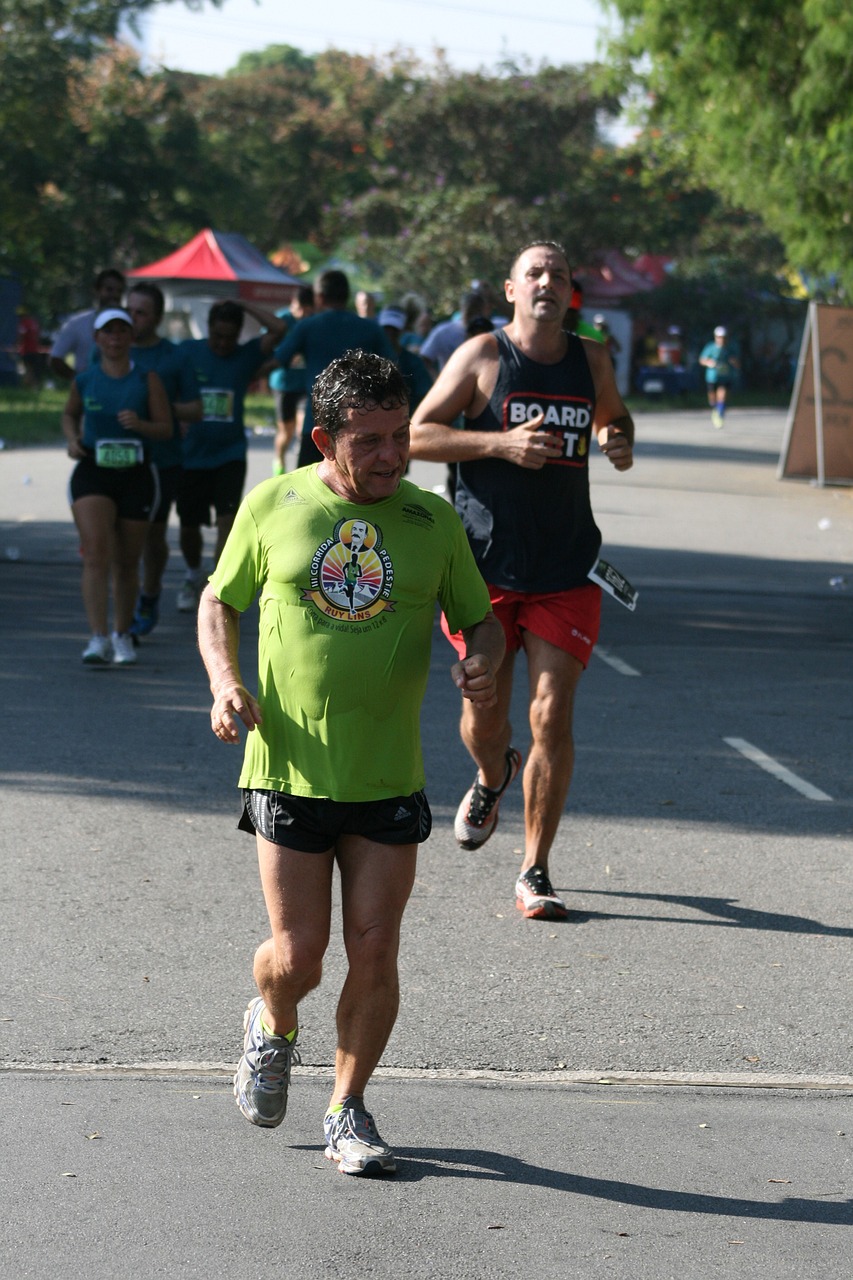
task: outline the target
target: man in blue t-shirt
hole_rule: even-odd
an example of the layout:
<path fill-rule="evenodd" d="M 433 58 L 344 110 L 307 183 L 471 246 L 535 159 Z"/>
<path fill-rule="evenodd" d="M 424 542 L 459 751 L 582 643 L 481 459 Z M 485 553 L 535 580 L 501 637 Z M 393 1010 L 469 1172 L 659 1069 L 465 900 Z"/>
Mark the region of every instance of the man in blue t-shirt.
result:
<path fill-rule="evenodd" d="M 177 505 L 180 522 L 180 545 L 186 564 L 186 578 L 177 600 L 179 612 L 195 612 L 198 604 L 203 546 L 202 526 L 211 524 L 211 508 L 215 513 L 217 535 L 213 561 L 218 560 L 241 499 L 245 480 L 247 448 L 244 421 L 244 404 L 247 391 L 269 363 L 272 349 L 285 333 L 285 323 L 269 311 L 248 302 L 227 300 L 213 304 L 208 316 L 208 339 L 190 340 L 182 344 L 198 382 L 203 408 L 203 420 L 190 424 L 183 441 L 183 473 Z M 243 344 L 239 342 L 245 312 L 257 320 L 267 331 Z"/>
<path fill-rule="evenodd" d="M 727 340 L 727 332 L 724 326 L 717 326 L 714 331 L 714 340 L 703 348 L 699 357 L 699 364 L 705 368 L 705 379 L 713 426 L 720 430 L 724 424 L 728 388 L 733 382 L 740 364 L 736 350 Z"/>
<path fill-rule="evenodd" d="M 316 314 L 299 322 L 275 349 L 275 361 L 287 368 L 297 354 L 301 354 L 305 361 L 307 401 L 303 424 L 297 465 L 301 467 L 321 460 L 322 456 L 312 440 L 313 422 L 311 392 L 315 379 L 332 361 L 349 350 L 360 350 L 380 355 L 395 363 L 395 353 L 383 331 L 375 321 L 359 317 L 348 310 L 349 284 L 346 274 L 338 269 L 322 272 L 315 284 L 315 298 L 318 309 Z"/>
<path fill-rule="evenodd" d="M 304 406 L 306 399 L 306 375 L 304 359 L 297 355 L 289 368 L 276 367 L 268 376 L 268 384 L 275 401 L 276 433 L 274 444 L 273 475 L 280 475 L 285 471 L 286 454 L 304 415 Z M 290 307 L 277 313 L 289 332 L 300 320 L 314 314 L 315 307 L 313 287 L 307 285 L 300 287 Z"/>

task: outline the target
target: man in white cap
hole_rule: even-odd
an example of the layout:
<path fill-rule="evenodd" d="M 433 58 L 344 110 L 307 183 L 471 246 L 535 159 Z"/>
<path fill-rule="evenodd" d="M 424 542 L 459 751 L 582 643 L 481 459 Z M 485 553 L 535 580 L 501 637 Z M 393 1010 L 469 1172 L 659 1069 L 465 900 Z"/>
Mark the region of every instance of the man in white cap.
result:
<path fill-rule="evenodd" d="M 706 370 L 705 379 L 713 426 L 717 429 L 723 428 L 726 406 L 727 392 L 739 367 L 739 360 L 734 349 L 727 341 L 727 329 L 722 326 L 717 326 L 714 331 L 713 341 L 704 347 L 699 357 L 699 362 Z"/>
<path fill-rule="evenodd" d="M 406 328 L 406 315 L 402 308 L 390 306 L 382 309 L 379 314 L 378 321 L 395 353 L 394 359 L 409 387 L 409 398 L 410 412 L 414 410 L 431 388 L 433 380 L 424 361 L 417 352 L 411 351 L 401 345 L 401 335 Z"/>

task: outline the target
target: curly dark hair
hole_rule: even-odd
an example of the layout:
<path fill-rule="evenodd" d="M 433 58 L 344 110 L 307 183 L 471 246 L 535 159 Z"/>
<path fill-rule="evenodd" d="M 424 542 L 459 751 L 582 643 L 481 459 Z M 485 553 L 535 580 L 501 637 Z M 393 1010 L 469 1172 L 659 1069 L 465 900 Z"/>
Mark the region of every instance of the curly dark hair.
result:
<path fill-rule="evenodd" d="M 348 410 L 393 409 L 409 403 L 409 392 L 407 383 L 397 367 L 389 359 L 358 349 L 348 351 L 331 362 L 315 380 L 312 390 L 312 406 L 315 425 L 322 427 L 333 440 L 346 424 Z"/>

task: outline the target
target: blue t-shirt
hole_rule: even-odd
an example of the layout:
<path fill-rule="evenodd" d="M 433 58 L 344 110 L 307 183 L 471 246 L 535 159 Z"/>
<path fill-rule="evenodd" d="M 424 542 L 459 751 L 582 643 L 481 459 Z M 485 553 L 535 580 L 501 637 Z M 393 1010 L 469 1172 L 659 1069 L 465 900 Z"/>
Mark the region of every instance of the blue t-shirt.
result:
<path fill-rule="evenodd" d="M 118 378 L 108 376 L 96 362 L 74 378 L 82 401 L 84 413 L 83 420 L 82 444 L 92 451 L 100 440 L 138 441 L 143 443 L 148 457 L 149 443 L 142 434 L 126 431 L 117 418 L 120 410 L 134 410 L 143 422 L 149 419 L 147 373 L 133 364 L 127 374 Z"/>
<path fill-rule="evenodd" d="M 144 347 L 132 346 L 131 354 L 134 364 L 143 370 L 156 372 L 163 383 L 171 406 L 175 402 L 184 402 L 198 399 L 200 395 L 197 379 L 187 352 L 180 346 L 161 338 L 155 345 Z M 182 465 L 183 451 L 179 425 L 173 414 L 173 436 L 169 439 L 150 442 L 150 460 L 163 469 Z"/>
<path fill-rule="evenodd" d="M 275 349 L 274 357 L 282 366 L 288 366 L 295 355 L 301 354 L 305 359 L 306 387 L 309 394 L 303 426 L 303 435 L 310 435 L 314 424 L 310 393 L 315 380 L 331 361 L 350 350 L 359 349 L 381 355 L 396 364 L 395 353 L 382 328 L 375 322 L 343 309 L 329 309 L 300 320 Z"/>
<path fill-rule="evenodd" d="M 730 344 L 718 345 L 715 341 L 707 344 L 700 353 L 700 360 L 707 359 L 713 359 L 717 362 L 714 367 L 705 367 L 705 378 L 707 383 L 713 385 L 732 382 L 736 375 L 736 367 L 730 362 L 737 359 L 737 350 Z"/>
<path fill-rule="evenodd" d="M 287 368 L 278 367 L 269 374 L 268 383 L 271 391 L 278 392 L 300 393 L 304 394 L 306 390 L 306 373 L 304 361 L 301 357 L 296 357 L 294 364 Z M 287 333 L 299 322 L 289 309 L 284 309 L 276 313 L 278 317 L 285 320 Z"/>
<path fill-rule="evenodd" d="M 409 409 L 411 414 L 432 387 L 432 379 L 421 357 L 416 353 L 402 347 L 397 354 L 398 366 L 409 387 Z"/>
<path fill-rule="evenodd" d="M 216 468 L 228 462 L 245 460 L 247 450 L 244 423 L 244 405 L 246 392 L 267 358 L 263 353 L 260 338 L 256 337 L 241 345 L 228 357 L 217 356 L 212 350 L 207 339 L 187 340 L 178 348 L 187 355 L 198 385 L 203 405 L 204 419 L 200 422 L 191 423 L 183 442 L 183 465 L 186 470 L 200 470 Z"/>

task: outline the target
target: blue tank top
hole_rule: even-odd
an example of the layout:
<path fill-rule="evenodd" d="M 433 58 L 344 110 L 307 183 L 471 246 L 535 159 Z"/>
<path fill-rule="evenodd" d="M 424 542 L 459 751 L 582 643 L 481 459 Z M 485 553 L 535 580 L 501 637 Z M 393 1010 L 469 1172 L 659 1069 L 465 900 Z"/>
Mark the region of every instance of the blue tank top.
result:
<path fill-rule="evenodd" d="M 498 376 L 488 405 L 478 417 L 465 420 L 465 431 L 507 431 L 544 411 L 543 430 L 563 435 L 563 455 L 549 460 L 541 470 L 528 470 L 496 457 L 464 462 L 458 466 L 456 506 L 483 577 L 490 583 L 516 592 L 559 592 L 584 584 L 598 554 L 602 538 L 591 511 L 588 464 L 595 409 L 595 386 L 581 339 L 567 333 L 567 351 L 556 364 L 541 364 L 526 357 L 501 329 L 495 333 L 499 354 Z"/>
<path fill-rule="evenodd" d="M 84 408 L 82 444 L 92 450 L 100 440 L 141 441 L 147 452 L 148 442 L 141 434 L 128 432 L 121 425 L 117 416 L 120 410 L 129 409 L 135 411 L 140 419 L 147 420 L 149 416 L 147 373 L 133 366 L 127 374 L 120 378 L 111 377 L 104 373 L 99 362 L 93 364 L 75 378 Z"/>

